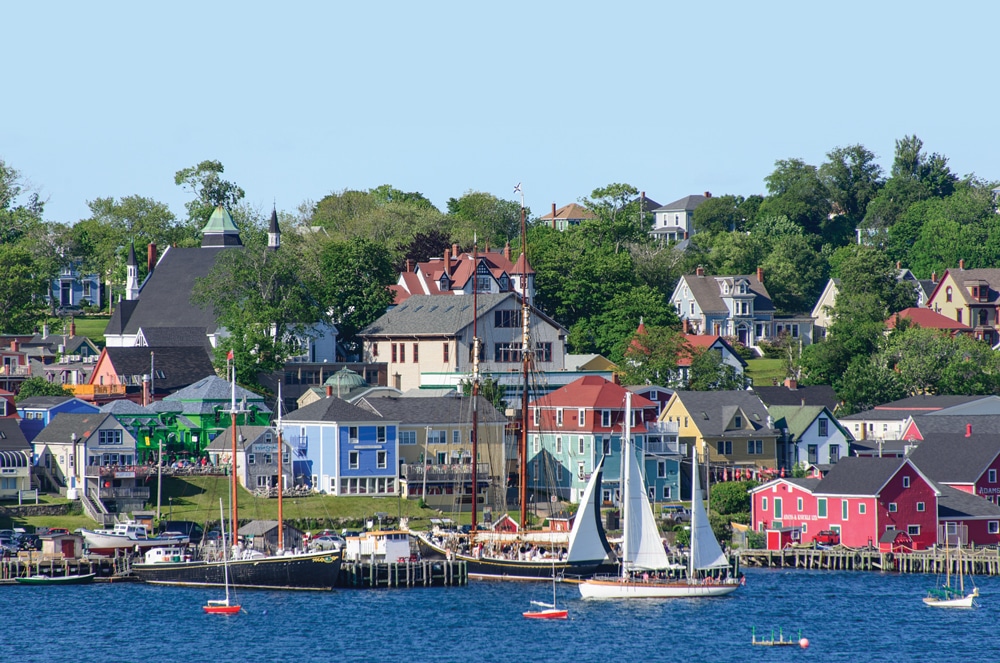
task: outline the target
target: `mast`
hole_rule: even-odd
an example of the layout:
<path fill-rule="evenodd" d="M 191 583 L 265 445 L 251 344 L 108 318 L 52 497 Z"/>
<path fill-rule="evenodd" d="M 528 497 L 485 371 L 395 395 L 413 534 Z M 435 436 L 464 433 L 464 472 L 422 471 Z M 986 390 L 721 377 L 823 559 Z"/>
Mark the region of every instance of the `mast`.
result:
<path fill-rule="evenodd" d="M 231 540 L 235 546 L 238 541 L 237 533 L 238 525 L 238 508 L 237 501 L 238 497 L 237 486 L 237 407 L 235 395 L 235 367 L 233 364 L 233 354 L 231 350 L 226 358 L 230 364 L 231 378 L 231 403 L 230 412 L 231 416 L 232 444 L 231 499 Z"/>
<path fill-rule="evenodd" d="M 527 277 L 527 259 L 525 209 L 522 190 L 519 183 L 514 189 L 521 194 L 520 223 L 521 247 L 523 263 L 521 279 L 522 311 L 522 377 L 523 385 L 521 415 L 521 438 L 519 444 L 519 466 L 520 484 L 519 488 L 520 520 L 522 527 L 527 527 L 527 458 L 529 383 L 528 385 L 530 362 L 530 313 L 528 300 Z"/>
<path fill-rule="evenodd" d="M 480 341 L 478 337 L 478 251 L 477 240 L 474 235 L 473 260 L 473 330 L 472 349 L 473 353 L 472 364 L 472 380 L 471 391 L 472 395 L 471 468 L 472 497 L 470 539 L 474 539 L 477 530 L 478 514 L 477 504 L 478 498 L 478 413 Z"/>
<path fill-rule="evenodd" d="M 225 535 L 224 511 L 222 498 L 220 496 L 220 528 L 222 539 L 222 546 L 224 566 L 224 577 L 226 596 L 226 606 L 229 606 L 229 583 L 227 553 Z"/>
<path fill-rule="evenodd" d="M 276 407 L 278 412 L 277 429 L 278 455 L 278 520 L 278 550 L 284 550 L 283 523 L 283 448 L 281 416 L 282 407 L 281 388 L 281 383 L 279 379 Z"/>
<path fill-rule="evenodd" d="M 623 577 L 627 576 L 626 564 L 630 554 L 629 536 L 630 532 L 629 522 L 632 515 L 630 512 L 631 496 L 628 492 L 631 476 L 631 456 L 633 452 L 631 441 L 631 391 L 626 391 L 625 417 L 622 442 L 622 460 L 623 470 L 622 487 L 620 493 L 622 497 L 622 518 L 623 526 L 622 549 L 622 566 L 621 571 Z"/>
<path fill-rule="evenodd" d="M 693 583 L 695 579 L 695 567 L 694 563 L 695 557 L 696 535 L 698 523 L 693 520 L 698 517 L 698 510 L 694 508 L 694 500 L 700 500 L 699 477 L 696 446 L 692 444 L 692 520 L 690 528 L 691 534 L 689 545 L 688 583 Z"/>

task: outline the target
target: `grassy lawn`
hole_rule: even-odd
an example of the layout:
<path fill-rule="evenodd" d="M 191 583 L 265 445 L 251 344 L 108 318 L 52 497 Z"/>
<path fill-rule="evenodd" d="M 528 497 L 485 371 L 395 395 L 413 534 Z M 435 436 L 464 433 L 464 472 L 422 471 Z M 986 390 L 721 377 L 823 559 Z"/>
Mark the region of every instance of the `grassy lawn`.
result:
<path fill-rule="evenodd" d="M 87 316 L 74 318 L 77 334 L 90 338 L 93 342 L 99 346 L 103 346 L 105 342 L 104 333 L 110 318 L 106 316 Z"/>
<path fill-rule="evenodd" d="M 777 379 L 777 384 L 781 384 L 786 376 L 783 359 L 770 359 L 761 358 L 748 360 L 747 374 L 752 378 L 754 386 L 771 386 Z"/>

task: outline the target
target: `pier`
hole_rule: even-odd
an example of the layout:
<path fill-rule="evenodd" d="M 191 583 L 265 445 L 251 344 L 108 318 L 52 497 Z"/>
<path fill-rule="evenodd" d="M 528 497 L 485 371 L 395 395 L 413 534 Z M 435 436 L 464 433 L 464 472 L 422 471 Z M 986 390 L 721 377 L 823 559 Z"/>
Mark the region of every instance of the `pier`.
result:
<path fill-rule="evenodd" d="M 786 568 L 820 570 L 877 571 L 929 574 L 943 574 L 950 568 L 951 574 L 1000 576 L 1000 553 L 997 549 L 985 548 L 963 551 L 960 557 L 951 553 L 947 556 L 943 550 L 928 550 L 899 553 L 883 552 L 878 550 L 839 548 L 822 549 L 789 547 L 782 550 L 743 549 L 737 553 L 742 566 L 752 568 Z"/>
<path fill-rule="evenodd" d="M 94 582 L 121 582 L 138 580 L 129 575 L 129 568 L 127 558 L 64 558 L 60 556 L 44 556 L 40 554 L 32 555 L 21 554 L 17 557 L 3 559 L 0 563 L 0 584 L 15 584 L 15 578 L 36 575 L 44 575 L 52 577 L 60 577 L 74 575 L 96 574 Z"/>
<path fill-rule="evenodd" d="M 468 575 L 465 562 L 450 560 L 407 560 L 395 562 L 352 561 L 342 562 L 337 588 L 399 588 L 441 586 L 465 586 L 468 582 Z"/>

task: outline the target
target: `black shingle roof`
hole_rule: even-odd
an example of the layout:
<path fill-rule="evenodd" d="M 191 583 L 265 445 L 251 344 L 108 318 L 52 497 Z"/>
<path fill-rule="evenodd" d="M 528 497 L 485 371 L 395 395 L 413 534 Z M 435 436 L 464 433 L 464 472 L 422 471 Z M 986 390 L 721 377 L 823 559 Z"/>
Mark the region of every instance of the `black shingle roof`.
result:
<path fill-rule="evenodd" d="M 981 476 L 1000 453 L 1000 435 L 974 435 L 967 438 L 961 435 L 933 434 L 927 436 L 909 454 L 910 461 L 933 481 L 948 483 L 972 483 Z"/>
<path fill-rule="evenodd" d="M 936 484 L 940 493 L 938 497 L 938 518 L 1000 518 L 1000 506 L 980 497 L 946 485 Z"/>
<path fill-rule="evenodd" d="M 472 310 L 473 296 L 412 295 L 359 332 L 360 337 L 394 336 L 399 335 L 454 335 L 472 324 L 473 320 Z M 516 293 L 480 293 L 477 298 L 477 316 L 481 318 L 494 308 L 506 304 L 512 307 L 520 307 L 520 300 Z M 536 309 L 532 308 L 532 317 L 541 319 L 563 330 L 560 325 Z"/>
<path fill-rule="evenodd" d="M 0 451 L 21 451 L 30 450 L 31 446 L 28 442 L 20 427 L 17 419 L 11 418 L 2 418 L 0 421 Z"/>
<path fill-rule="evenodd" d="M 794 390 L 782 385 L 777 386 L 754 386 L 753 390 L 764 403 L 769 406 L 785 406 L 812 405 L 825 406 L 832 413 L 840 402 L 832 387 L 825 385 L 799 386 Z"/>
<path fill-rule="evenodd" d="M 688 286 L 692 296 L 697 302 L 700 309 L 705 313 L 728 313 L 728 308 L 725 303 L 720 285 L 721 281 L 727 281 L 731 284 L 740 279 L 747 280 L 750 291 L 754 293 L 753 308 L 755 312 L 770 312 L 774 310 L 773 302 L 763 283 L 758 280 L 756 275 L 734 275 L 718 276 L 690 274 L 684 276 L 685 282 Z"/>
<path fill-rule="evenodd" d="M 840 460 L 823 479 L 815 491 L 817 494 L 875 496 L 907 460 L 899 458 L 866 458 L 848 457 Z"/>
<path fill-rule="evenodd" d="M 106 351 L 117 375 L 130 376 L 148 374 L 150 370 L 150 352 L 154 353 L 155 369 L 158 373 L 154 385 L 157 393 L 175 391 L 216 373 L 204 347 L 107 347 Z"/>
<path fill-rule="evenodd" d="M 114 418 L 110 414 L 102 412 L 90 414 L 60 413 L 34 438 L 33 444 L 50 443 L 64 444 L 70 441 L 73 434 L 76 434 L 78 442 L 85 442 L 107 418 Z"/>
<path fill-rule="evenodd" d="M 368 410 L 348 403 L 338 398 L 330 396 L 298 409 L 284 417 L 283 421 L 304 422 L 353 422 L 384 421 L 385 418 Z"/>
<path fill-rule="evenodd" d="M 1000 435 L 1000 415 L 953 415 L 937 414 L 913 416 L 913 421 L 921 435 L 925 440 L 928 436 L 939 435 L 965 436 L 967 427 L 971 426 L 973 435 L 983 434 L 988 435 Z"/>
<path fill-rule="evenodd" d="M 768 412 L 759 398 L 753 392 L 738 390 L 734 391 L 678 391 L 674 394 L 681 402 L 702 435 L 711 437 L 723 435 L 732 437 L 747 436 L 776 435 L 777 431 L 768 425 Z M 726 428 L 732 419 L 741 410 L 752 428 L 741 431 Z"/>
<path fill-rule="evenodd" d="M 357 406 L 377 413 L 388 419 L 409 425 L 470 423 L 471 419 L 472 398 L 443 397 L 436 396 L 428 397 L 387 397 L 362 398 L 356 402 Z M 506 423 L 506 418 L 486 399 L 480 396 L 478 406 L 478 418 L 481 423 Z"/>
<path fill-rule="evenodd" d="M 898 420 L 947 408 L 968 403 L 984 398 L 983 396 L 929 395 L 918 395 L 880 405 L 873 409 L 840 418 L 844 420 Z"/>

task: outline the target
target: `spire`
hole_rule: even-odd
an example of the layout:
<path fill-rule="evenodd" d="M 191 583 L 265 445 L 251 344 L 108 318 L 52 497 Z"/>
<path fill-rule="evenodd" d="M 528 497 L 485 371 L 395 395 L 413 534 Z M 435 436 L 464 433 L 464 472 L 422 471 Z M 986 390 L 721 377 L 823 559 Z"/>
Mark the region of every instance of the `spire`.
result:
<path fill-rule="evenodd" d="M 221 206 L 217 206 L 202 231 L 203 235 L 202 247 L 242 246 L 239 231 L 228 211 Z"/>
<path fill-rule="evenodd" d="M 268 248 L 273 251 L 278 249 L 280 245 L 280 231 L 275 207 L 273 207 L 268 232 Z"/>
<path fill-rule="evenodd" d="M 126 299 L 130 301 L 137 300 L 139 296 L 138 267 L 134 247 L 134 241 L 130 243 L 130 247 L 127 262 Z"/>

